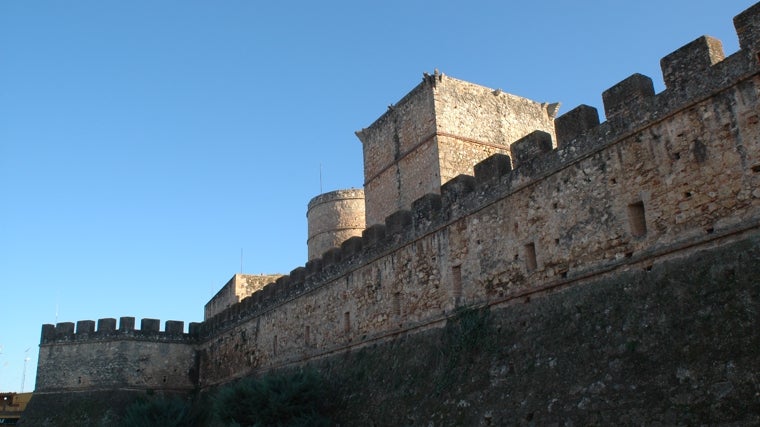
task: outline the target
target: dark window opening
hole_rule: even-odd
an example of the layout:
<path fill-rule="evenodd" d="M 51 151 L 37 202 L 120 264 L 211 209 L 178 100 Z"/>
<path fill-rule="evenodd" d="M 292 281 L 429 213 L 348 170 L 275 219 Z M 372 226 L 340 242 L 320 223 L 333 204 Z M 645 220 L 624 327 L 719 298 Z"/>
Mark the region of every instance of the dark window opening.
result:
<path fill-rule="evenodd" d="M 641 201 L 635 203 L 628 205 L 628 212 L 629 222 L 631 233 L 635 237 L 639 237 L 644 236 L 647 232 L 644 203 Z"/>
<path fill-rule="evenodd" d="M 457 265 L 452 267 L 452 295 L 457 303 L 462 296 L 462 280 L 461 265 Z"/>
<path fill-rule="evenodd" d="M 525 257 L 526 267 L 528 271 L 533 271 L 537 268 L 537 264 L 535 244 L 532 242 L 524 245 L 525 253 Z"/>

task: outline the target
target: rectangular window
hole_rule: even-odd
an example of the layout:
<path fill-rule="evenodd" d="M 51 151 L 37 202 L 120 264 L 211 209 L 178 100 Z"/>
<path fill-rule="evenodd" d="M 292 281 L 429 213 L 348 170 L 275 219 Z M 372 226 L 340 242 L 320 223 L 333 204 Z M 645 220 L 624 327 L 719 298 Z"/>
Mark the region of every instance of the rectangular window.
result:
<path fill-rule="evenodd" d="M 644 203 L 640 201 L 635 203 L 628 205 L 628 215 L 631 234 L 635 237 L 639 237 L 644 236 L 647 232 Z"/>
<path fill-rule="evenodd" d="M 347 335 L 349 333 L 351 329 L 350 316 L 350 312 L 345 312 L 344 315 L 344 331 Z"/>
<path fill-rule="evenodd" d="M 392 307 L 393 315 L 397 317 L 401 316 L 401 292 L 397 292 L 393 294 Z"/>
<path fill-rule="evenodd" d="M 537 264 L 535 244 L 532 242 L 524 245 L 526 267 L 529 272 L 533 271 L 537 268 Z"/>
<path fill-rule="evenodd" d="M 457 265 L 452 267 L 452 295 L 456 303 L 458 303 L 462 296 L 462 278 L 461 265 Z"/>

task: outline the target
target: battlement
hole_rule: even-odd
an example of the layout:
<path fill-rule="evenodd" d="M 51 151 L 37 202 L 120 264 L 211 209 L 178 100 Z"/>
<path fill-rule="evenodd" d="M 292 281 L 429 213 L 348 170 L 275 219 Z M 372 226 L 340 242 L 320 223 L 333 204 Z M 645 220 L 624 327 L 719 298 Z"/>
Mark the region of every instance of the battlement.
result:
<path fill-rule="evenodd" d="M 602 93 L 605 121 L 593 107 L 581 105 L 556 118 L 558 104 L 540 103 L 434 73 L 423 77 L 423 82 L 369 127 L 357 133 L 365 148 L 366 227 L 359 233 L 315 244 L 307 262 L 283 276 L 236 275 L 207 303 L 204 323 L 191 323 L 186 333 L 182 322 L 167 321 L 163 332 L 157 319 L 142 319 L 139 331 L 133 318 L 89 320 L 43 325 L 37 383 L 43 391 L 124 388 L 141 389 L 209 387 L 260 371 L 301 363 L 441 326 L 463 307 L 512 307 L 517 301 L 533 302 L 560 289 L 582 289 L 581 285 L 635 271 L 643 275 L 674 259 L 691 257 L 749 237 L 757 241 L 760 231 L 760 3 L 734 18 L 741 49 L 726 57 L 719 40 L 703 35 L 660 60 L 665 89 L 656 94 L 650 77 L 635 73 Z M 323 233 L 337 236 L 342 227 L 355 230 L 361 190 L 342 190 L 315 197 L 309 205 L 310 242 Z M 633 290 L 618 309 L 639 296 Z M 344 219 L 331 222 L 336 213 Z"/>
<path fill-rule="evenodd" d="M 69 342 L 101 341 L 119 339 L 124 339 L 158 341 L 192 341 L 197 337 L 200 329 L 200 323 L 195 322 L 189 323 L 189 330 L 185 333 L 183 321 L 169 320 L 165 322 L 164 331 L 160 330 L 161 323 L 159 319 L 141 318 L 140 329 L 135 329 L 135 317 L 120 317 L 117 329 L 117 318 L 106 318 L 100 319 L 96 322 L 92 320 L 83 320 L 75 322 L 62 322 L 55 324 L 43 324 L 41 335 L 41 345 L 57 344 Z"/>
<path fill-rule="evenodd" d="M 383 224 L 370 224 L 361 235 L 347 240 L 338 248 L 330 249 L 255 293 L 203 323 L 200 329 L 201 338 L 205 338 L 250 318 L 261 315 L 301 296 L 315 291 L 425 237 L 440 232 L 456 222 L 547 179 L 561 171 L 580 167 L 581 163 L 620 143 L 632 144 L 631 139 L 650 138 L 657 139 L 673 137 L 662 133 L 670 130 L 652 128 L 677 114 L 698 114 L 698 104 L 712 97 L 728 97 L 730 91 L 737 91 L 745 103 L 756 102 L 757 93 L 752 88 L 760 69 L 757 52 L 760 23 L 760 6 L 756 5 L 734 18 L 742 49 L 725 58 L 720 41 L 707 36 L 701 37 L 664 57 L 660 62 L 667 89 L 658 94 L 654 92 L 651 78 L 636 73 L 602 93 L 607 120 L 601 123 L 596 108 L 581 105 L 556 118 L 552 132 L 539 129 L 509 143 L 509 154 L 498 153 L 476 163 L 473 175 L 461 174 L 412 202 L 410 209 L 402 209 L 387 215 Z M 358 132 L 363 140 L 400 114 L 408 100 L 419 97 L 425 85 L 440 86 L 447 77 L 437 74 L 425 78 L 421 84 L 367 129 Z M 676 137 L 692 139 L 679 144 L 685 146 L 666 155 L 676 159 L 689 154 L 698 163 L 704 163 L 705 157 L 725 155 L 703 144 L 710 144 L 696 134 L 688 136 L 685 130 Z M 603 263 L 611 260 L 598 260 L 590 265 L 560 266 L 556 269 L 564 279 Z M 760 162 L 757 152 L 748 153 L 743 166 L 744 174 L 756 180 Z M 757 109 L 743 114 L 741 125 L 752 129 L 749 138 L 757 138 Z M 554 206 L 570 203 L 576 195 L 560 191 L 552 196 Z M 643 196 L 632 194 L 624 201 L 625 205 L 637 206 Z M 604 161 L 609 168 L 620 168 L 607 153 Z M 607 185 L 616 186 L 619 178 L 612 176 Z M 760 191 L 750 196 L 756 206 Z M 716 233 L 715 224 L 704 228 Z M 533 247 L 526 246 L 528 259 Z M 624 170 L 608 172 L 623 175 Z M 656 160 L 642 158 L 642 163 Z M 635 251 L 626 249 L 626 256 Z"/>

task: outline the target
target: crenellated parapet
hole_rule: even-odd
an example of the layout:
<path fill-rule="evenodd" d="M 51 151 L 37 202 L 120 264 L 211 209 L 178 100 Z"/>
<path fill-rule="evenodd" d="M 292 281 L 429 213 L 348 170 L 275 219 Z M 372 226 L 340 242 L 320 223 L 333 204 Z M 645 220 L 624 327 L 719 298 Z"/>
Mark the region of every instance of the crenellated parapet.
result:
<path fill-rule="evenodd" d="M 726 58 L 719 40 L 706 36 L 701 37 L 666 56 L 660 61 L 666 89 L 656 94 L 650 77 L 635 73 L 602 93 L 606 121 L 601 121 L 595 108 L 583 104 L 552 120 L 554 129 L 536 129 L 515 140 L 506 142 L 508 153 L 497 153 L 475 163 L 472 174 L 460 174 L 411 202 L 408 208 L 395 211 L 386 216 L 383 222 L 371 221 L 363 232 L 328 250 L 246 298 L 204 322 L 199 329 L 201 340 L 316 291 L 428 236 L 443 232 L 447 227 L 538 184 L 561 172 L 578 168 L 590 158 L 599 157 L 597 168 L 613 171 L 622 164 L 613 148 L 620 144 L 634 144 L 639 140 L 651 140 L 654 145 L 661 139 L 693 138 L 679 143 L 688 148 L 688 152 L 671 149 L 666 143 L 656 150 L 672 150 L 662 153 L 671 163 L 688 154 L 697 163 L 703 163 L 706 156 L 723 156 L 705 145 L 710 138 L 724 138 L 720 135 L 690 136 L 672 126 L 658 126 L 677 115 L 685 114 L 711 98 L 725 97 L 728 102 L 757 102 L 760 43 L 760 5 L 756 5 L 734 18 L 741 49 Z M 448 82 L 445 76 L 438 74 L 425 78 L 422 84 L 379 119 L 373 127 L 358 133 L 368 146 L 374 147 L 396 123 L 406 122 L 399 114 L 410 109 L 409 100 L 426 105 L 425 114 L 432 114 L 436 95 Z M 614 187 L 620 178 L 609 172 L 608 187 L 597 190 L 624 195 L 625 200 L 611 202 L 609 209 L 634 215 L 650 194 L 646 189 L 635 192 Z M 431 124 L 426 123 L 396 129 L 408 133 L 397 136 L 411 145 L 406 155 L 423 146 L 411 143 L 435 134 L 435 129 L 420 128 Z M 757 110 L 744 106 L 741 114 L 744 122 L 733 126 L 745 128 L 747 138 L 757 138 Z M 582 203 L 557 183 L 558 190 L 549 197 L 556 201 L 547 204 L 558 211 L 564 203 Z M 760 159 L 752 152 L 744 155 L 743 173 L 748 181 L 760 171 Z M 533 241 L 518 244 L 522 252 L 514 255 L 515 259 L 536 257 Z M 554 267 L 559 278 L 573 277 L 573 271 L 563 259 Z M 634 250 L 622 249 L 621 254 L 603 255 L 615 259 L 632 256 Z M 677 223 L 684 214 L 678 208 L 670 212 L 661 211 L 658 215 L 674 215 Z M 579 272 L 608 261 L 601 259 L 588 266 L 577 265 L 572 268 Z M 376 173 L 371 178 L 383 174 L 388 162 L 375 164 Z M 652 221 L 649 227 L 661 226 L 650 214 L 650 218 L 641 217 L 640 222 Z M 681 197 L 690 198 L 693 192 L 674 188 L 673 192 L 681 191 Z M 531 260 L 528 271 L 540 267 L 541 261 Z M 703 229 L 714 234 L 714 225 L 704 225 Z M 483 96 L 479 91 L 468 86 L 467 91 Z M 631 170 L 620 170 L 618 175 L 631 175 Z M 557 237 L 550 240 L 561 245 L 564 239 Z M 622 242 L 619 232 L 611 241 Z M 687 206 L 684 202 L 674 201 L 672 205 Z M 656 160 L 642 158 L 642 165 Z M 430 88 L 432 95 L 421 96 Z M 632 176 L 628 181 L 635 183 L 637 178 Z M 500 91 L 489 96 L 503 96 Z M 634 241 L 639 232 L 632 231 Z M 759 144 L 756 139 L 745 143 Z M 725 132 L 738 132 L 729 127 Z M 668 175 L 656 179 L 671 179 Z"/>
<path fill-rule="evenodd" d="M 160 319 L 141 318 L 139 330 L 135 326 L 135 317 L 121 317 L 118 322 L 116 318 L 106 318 L 100 319 L 96 322 L 92 320 L 82 320 L 75 322 L 62 322 L 55 324 L 43 324 L 41 335 L 41 345 L 57 344 L 71 342 L 80 343 L 90 341 L 102 341 L 118 339 L 125 339 L 167 342 L 191 342 L 196 339 L 200 330 L 200 323 L 191 322 L 186 333 L 183 321 L 167 320 L 162 331 Z"/>
<path fill-rule="evenodd" d="M 660 60 L 665 89 L 657 94 L 650 77 L 635 73 L 602 93 L 604 121 L 595 108 L 582 104 L 557 117 L 558 104 L 540 103 L 448 77 L 436 71 L 369 127 L 357 133 L 365 149 L 365 190 L 340 190 L 315 197 L 309 204 L 309 260 L 286 275 L 235 275 L 206 305 L 203 323 L 164 322 L 148 318 L 121 317 L 43 325 L 37 379 L 38 391 L 45 393 L 93 390 L 188 390 L 218 385 L 249 374 L 327 356 L 445 325 L 463 307 L 508 307 L 603 278 L 616 278 L 620 273 L 657 271 L 658 263 L 689 256 L 760 235 L 760 2 L 734 18 L 741 50 L 726 57 L 719 40 L 701 36 Z M 360 200 L 366 201 L 366 224 L 361 222 Z M 626 289 L 626 300 L 640 297 Z M 534 327 L 523 321 L 517 329 Z"/>

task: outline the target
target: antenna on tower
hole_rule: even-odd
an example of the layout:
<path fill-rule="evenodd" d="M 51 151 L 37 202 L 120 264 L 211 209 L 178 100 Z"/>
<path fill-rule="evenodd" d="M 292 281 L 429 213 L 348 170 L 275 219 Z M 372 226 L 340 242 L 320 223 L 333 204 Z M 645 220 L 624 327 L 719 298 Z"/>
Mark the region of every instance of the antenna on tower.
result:
<path fill-rule="evenodd" d="M 321 194 L 323 193 L 322 176 L 322 164 L 320 161 L 319 168 L 319 174 L 320 190 L 319 194 Z"/>
<path fill-rule="evenodd" d="M 32 348 L 30 347 L 25 350 L 24 366 L 23 369 L 21 384 L 21 393 L 25 392 L 24 391 L 25 380 L 27 368 L 27 365 L 30 359 L 28 356 L 28 352 Z"/>

